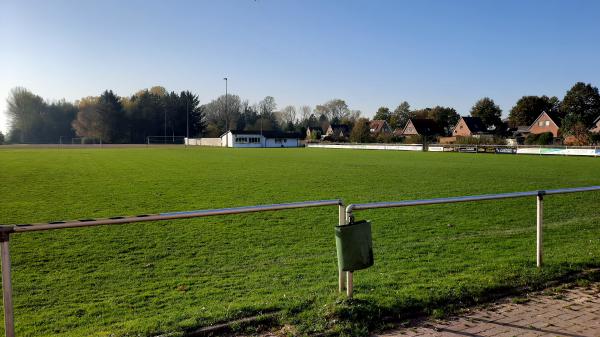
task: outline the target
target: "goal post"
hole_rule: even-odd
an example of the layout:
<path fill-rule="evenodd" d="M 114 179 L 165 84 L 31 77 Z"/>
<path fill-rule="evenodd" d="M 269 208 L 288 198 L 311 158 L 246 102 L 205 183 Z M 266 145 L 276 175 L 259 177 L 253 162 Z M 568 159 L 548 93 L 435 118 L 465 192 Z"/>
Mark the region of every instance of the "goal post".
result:
<path fill-rule="evenodd" d="M 147 136 L 146 139 L 146 144 L 149 145 L 155 144 L 160 145 L 160 144 L 177 145 L 181 145 L 185 144 L 185 136 L 176 136 L 172 135 L 174 136 Z"/>
<path fill-rule="evenodd" d="M 70 140 L 71 145 L 102 145 L 102 141 L 100 138 L 90 137 L 72 137 Z M 60 144 L 67 144 L 69 143 L 65 142 L 65 138 L 61 137 L 59 141 Z"/>

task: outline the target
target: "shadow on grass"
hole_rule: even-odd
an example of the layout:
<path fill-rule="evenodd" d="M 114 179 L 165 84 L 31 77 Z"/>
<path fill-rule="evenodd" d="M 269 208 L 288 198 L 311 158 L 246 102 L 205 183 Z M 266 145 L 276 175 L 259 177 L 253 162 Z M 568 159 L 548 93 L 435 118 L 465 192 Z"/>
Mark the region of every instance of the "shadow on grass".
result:
<path fill-rule="evenodd" d="M 562 263 L 554 265 L 548 264 L 544 267 L 544 272 L 537 273 L 534 277 L 529 277 L 517 280 L 508 279 L 501 283 L 486 287 L 477 286 L 473 289 L 463 288 L 454 291 L 443 293 L 441 292 L 425 300 L 418 300 L 407 298 L 399 298 L 390 306 L 381 306 L 369 300 L 359 299 L 342 299 L 330 307 L 329 319 L 336 322 L 327 333 L 327 335 L 348 336 L 368 336 L 370 332 L 392 327 L 406 320 L 430 316 L 436 318 L 440 318 L 456 313 L 460 310 L 472 306 L 491 302 L 509 296 L 518 295 L 533 291 L 537 291 L 562 284 L 576 281 L 579 284 L 587 284 L 600 281 L 600 264 L 577 264 Z"/>

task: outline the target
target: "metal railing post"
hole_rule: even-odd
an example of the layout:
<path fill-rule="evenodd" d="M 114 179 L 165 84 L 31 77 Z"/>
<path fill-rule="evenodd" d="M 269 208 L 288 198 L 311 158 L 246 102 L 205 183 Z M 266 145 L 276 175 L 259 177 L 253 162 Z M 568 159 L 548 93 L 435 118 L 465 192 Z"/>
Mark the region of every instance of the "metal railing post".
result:
<path fill-rule="evenodd" d="M 15 337 L 14 326 L 14 320 L 12 294 L 11 273 L 11 268 L 9 246 L 9 232 L 0 232 L 0 250 L 2 266 L 1 265 L 2 279 L 3 301 L 4 316 L 5 336 L 8 337 Z"/>
<path fill-rule="evenodd" d="M 348 299 L 353 297 L 353 272 L 349 271 L 347 273 L 347 287 L 346 291 Z"/>
<path fill-rule="evenodd" d="M 353 273 L 352 271 L 348 271 L 345 273 L 346 277 L 346 294 L 348 298 L 352 298 L 353 296 Z M 345 211 L 344 210 L 345 216 L 345 224 L 349 224 L 353 222 L 354 218 L 351 207 L 347 207 Z"/>
<path fill-rule="evenodd" d="M 345 286 L 346 278 L 346 274 L 342 269 L 338 269 L 338 286 L 339 292 L 343 292 L 346 288 Z M 346 225 L 346 213 L 345 208 L 343 204 L 338 205 L 339 213 L 339 218 L 338 225 L 341 226 Z"/>
<path fill-rule="evenodd" d="M 536 264 L 538 268 L 542 267 L 543 259 L 543 197 L 545 193 L 544 191 L 539 191 L 537 195 L 536 220 Z"/>

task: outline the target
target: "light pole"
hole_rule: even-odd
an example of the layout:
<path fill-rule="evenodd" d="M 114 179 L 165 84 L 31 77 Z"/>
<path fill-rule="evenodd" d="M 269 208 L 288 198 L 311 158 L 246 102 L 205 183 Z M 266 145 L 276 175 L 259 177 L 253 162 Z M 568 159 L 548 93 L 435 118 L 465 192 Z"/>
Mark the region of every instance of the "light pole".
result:
<path fill-rule="evenodd" d="M 189 142 L 189 95 L 186 95 L 186 139 L 185 144 L 187 148 L 187 146 Z"/>
<path fill-rule="evenodd" d="M 227 83 L 228 79 L 227 77 L 222 78 L 225 80 L 225 110 L 226 128 L 226 132 L 229 131 L 228 124 L 228 112 L 227 108 L 228 95 L 227 90 L 228 90 L 227 86 L 228 82 Z"/>

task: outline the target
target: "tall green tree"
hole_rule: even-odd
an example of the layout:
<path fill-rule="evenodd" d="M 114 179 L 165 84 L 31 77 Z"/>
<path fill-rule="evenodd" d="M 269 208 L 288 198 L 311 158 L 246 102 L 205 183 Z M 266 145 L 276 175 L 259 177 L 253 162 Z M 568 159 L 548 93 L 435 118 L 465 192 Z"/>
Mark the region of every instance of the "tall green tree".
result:
<path fill-rule="evenodd" d="M 545 111 L 548 112 L 557 112 L 558 110 L 559 101 L 557 97 L 550 97 L 543 95 L 545 96 L 522 96 L 512 108 L 509 114 L 509 122 L 511 127 L 524 126 L 530 126 L 540 114 Z"/>
<path fill-rule="evenodd" d="M 10 125 L 9 137 L 13 143 L 54 143 L 58 142 L 60 137 L 69 138 L 74 135 L 71 124 L 76 112 L 76 107 L 72 104 L 64 100 L 48 103 L 39 96 L 22 87 L 17 87 L 12 90 L 7 101 L 8 105 L 8 113 Z"/>
<path fill-rule="evenodd" d="M 402 128 L 405 126 L 409 119 L 414 117 L 414 113 L 411 111 L 409 102 L 403 101 L 396 108 L 393 113 L 390 120 L 390 126 L 393 128 Z"/>
<path fill-rule="evenodd" d="M 359 118 L 355 123 L 355 124 L 351 131 L 350 136 L 350 141 L 357 143 L 366 143 L 371 141 L 371 138 L 369 124 L 369 120 L 365 118 Z"/>
<path fill-rule="evenodd" d="M 573 136 L 577 145 L 588 145 L 591 139 L 591 135 L 589 128 L 593 126 L 595 120 L 600 114 L 600 96 L 597 88 L 590 84 L 586 84 L 582 82 L 578 82 L 567 92 L 560 106 L 560 110 L 564 116 L 561 125 L 561 133 L 565 136 Z"/>
<path fill-rule="evenodd" d="M 484 124 L 488 127 L 495 127 L 498 131 L 502 129 L 502 123 L 501 119 L 502 111 L 498 105 L 497 106 L 491 98 L 485 97 L 475 103 L 470 112 L 471 116 L 481 118 Z"/>
<path fill-rule="evenodd" d="M 104 125 L 103 132 L 101 138 L 103 142 L 112 143 L 121 143 L 129 141 L 126 133 L 127 129 L 127 121 L 125 111 L 119 97 L 114 94 L 112 90 L 106 90 L 98 97 L 97 108 L 98 112 L 101 116 L 101 120 Z"/>
<path fill-rule="evenodd" d="M 197 137 L 203 135 L 206 128 L 206 120 L 204 110 L 200 103 L 199 96 L 189 91 L 183 91 L 180 93 L 181 107 L 185 104 L 186 110 L 186 114 L 189 113 L 190 114 L 189 118 L 190 118 L 189 124 L 190 130 L 190 137 Z"/>
<path fill-rule="evenodd" d="M 580 123 L 587 127 L 591 127 L 593 125 L 593 121 L 600 115 L 600 95 L 597 87 L 594 87 L 590 84 L 586 84 L 582 82 L 578 82 L 567 92 L 560 106 L 560 110 L 569 124 L 576 122 Z"/>
<path fill-rule="evenodd" d="M 77 117 L 73 123 L 77 135 L 84 137 L 99 138 L 102 142 L 111 143 L 118 143 L 129 142 L 130 138 L 127 127 L 128 121 L 126 114 L 120 99 L 110 90 L 106 90 L 98 97 L 93 97 L 87 98 L 79 102 L 79 109 Z"/>
<path fill-rule="evenodd" d="M 427 108 L 413 111 L 412 113 L 415 118 L 419 118 L 430 119 L 434 120 L 440 127 L 442 127 L 445 133 L 448 135 L 452 127 L 454 127 L 460 118 L 460 116 L 454 108 L 449 107 L 437 106 L 433 107 L 435 108 Z"/>
<path fill-rule="evenodd" d="M 159 136 L 164 135 L 165 116 L 164 97 L 146 90 L 142 90 L 131 97 L 125 105 L 128 127 L 129 141 L 133 143 L 144 143 L 148 136 Z"/>
<path fill-rule="evenodd" d="M 77 113 L 77 107 L 73 104 L 64 100 L 62 100 L 48 104 L 42 117 L 43 124 L 43 128 L 42 132 L 39 136 L 42 141 L 46 143 L 54 143 L 60 140 L 61 138 L 68 139 L 75 137 L 75 132 L 71 124 L 75 118 Z"/>
<path fill-rule="evenodd" d="M 11 142 L 18 143 L 36 143 L 38 139 L 36 136 L 42 132 L 42 116 L 46 107 L 44 100 L 39 96 L 34 94 L 25 88 L 21 87 L 17 87 L 12 89 L 7 100 L 7 111 L 9 122 L 9 138 Z"/>
<path fill-rule="evenodd" d="M 5 137 L 3 133 L 0 130 L 0 145 L 3 145 L 5 141 Z"/>
<path fill-rule="evenodd" d="M 388 122 L 389 124 L 391 117 L 391 113 L 389 109 L 390 108 L 384 107 L 383 106 L 378 109 L 373 118 L 375 120 L 384 120 Z"/>

